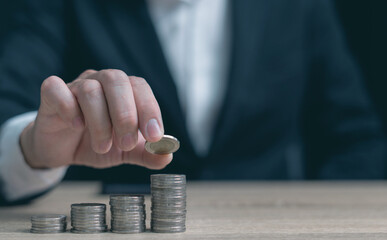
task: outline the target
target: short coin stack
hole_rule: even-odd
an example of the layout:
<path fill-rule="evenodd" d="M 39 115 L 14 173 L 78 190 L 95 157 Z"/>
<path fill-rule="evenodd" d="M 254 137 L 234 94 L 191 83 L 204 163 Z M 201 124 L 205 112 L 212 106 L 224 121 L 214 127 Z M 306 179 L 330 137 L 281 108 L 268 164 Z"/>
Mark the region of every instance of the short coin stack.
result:
<path fill-rule="evenodd" d="M 111 231 L 115 233 L 137 233 L 144 232 L 146 228 L 145 222 L 146 216 L 145 212 L 144 195 L 110 195 L 111 217 Z"/>
<path fill-rule="evenodd" d="M 151 176 L 151 198 L 152 204 L 151 211 L 152 209 L 151 218 L 151 231 L 155 232 L 164 233 L 184 232 L 186 229 L 185 223 L 186 219 L 186 179 L 185 175 L 163 174 L 155 174 Z"/>
<path fill-rule="evenodd" d="M 98 203 L 79 203 L 71 205 L 71 225 L 72 227 L 71 232 L 76 233 L 99 233 L 107 231 L 106 218 L 106 205 Z"/>
<path fill-rule="evenodd" d="M 57 214 L 48 214 L 44 215 L 35 215 L 31 217 L 31 224 L 32 224 L 30 232 L 33 233 L 58 233 L 65 232 L 67 228 L 67 224 L 66 217 L 65 215 Z"/>

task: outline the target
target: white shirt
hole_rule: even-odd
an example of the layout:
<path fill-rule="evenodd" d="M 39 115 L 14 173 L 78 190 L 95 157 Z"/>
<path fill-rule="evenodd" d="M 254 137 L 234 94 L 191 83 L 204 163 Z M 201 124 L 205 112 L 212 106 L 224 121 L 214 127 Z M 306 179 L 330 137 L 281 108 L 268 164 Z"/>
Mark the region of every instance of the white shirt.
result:
<path fill-rule="evenodd" d="M 186 115 L 188 131 L 197 154 L 203 156 L 207 154 L 214 127 L 225 93 L 227 72 L 229 59 L 230 40 L 228 0 L 147 0 L 148 8 L 165 55 L 169 67 L 176 85 L 180 102 Z M 0 176 L 3 190 L 8 200 L 16 200 L 46 190 L 61 181 L 68 167 L 65 167 L 43 170 L 32 169 L 26 164 L 19 146 L 19 138 L 22 131 L 36 116 L 36 112 L 31 112 L 14 117 L 3 124 L 0 134 Z"/>

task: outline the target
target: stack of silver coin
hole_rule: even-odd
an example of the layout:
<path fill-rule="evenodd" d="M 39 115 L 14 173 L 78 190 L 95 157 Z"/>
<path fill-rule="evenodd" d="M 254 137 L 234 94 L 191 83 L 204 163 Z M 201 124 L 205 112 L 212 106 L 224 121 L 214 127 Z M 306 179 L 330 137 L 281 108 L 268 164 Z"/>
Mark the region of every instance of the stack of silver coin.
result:
<path fill-rule="evenodd" d="M 146 216 L 144 199 L 144 195 L 131 195 L 110 195 L 111 217 L 111 231 L 115 233 L 137 233 L 144 232 L 146 228 L 145 219 L 146 221 Z"/>
<path fill-rule="evenodd" d="M 164 233 L 184 232 L 186 228 L 185 224 L 186 220 L 186 179 L 185 175 L 163 174 L 151 175 L 151 198 L 152 204 L 151 211 L 152 209 L 151 218 L 151 231 L 155 232 Z"/>
<path fill-rule="evenodd" d="M 71 205 L 71 225 L 72 227 L 71 232 L 76 233 L 99 233 L 107 231 L 106 216 L 106 205 L 99 203 L 79 203 Z"/>
<path fill-rule="evenodd" d="M 31 224 L 32 224 L 30 232 L 33 233 L 58 233 L 65 232 L 67 228 L 67 224 L 66 217 L 65 215 L 57 214 L 48 214 L 44 215 L 35 215 L 31 217 Z"/>

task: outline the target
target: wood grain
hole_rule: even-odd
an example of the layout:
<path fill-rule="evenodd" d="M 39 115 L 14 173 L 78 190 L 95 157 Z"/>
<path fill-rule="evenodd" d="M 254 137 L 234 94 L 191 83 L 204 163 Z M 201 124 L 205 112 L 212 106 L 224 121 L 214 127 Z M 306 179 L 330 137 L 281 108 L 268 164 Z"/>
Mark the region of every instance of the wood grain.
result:
<path fill-rule="evenodd" d="M 70 182 L 62 184 L 53 191 L 29 205 L 12 207 L 0 207 L 0 239 L 142 239 L 239 239 L 387 239 L 387 182 L 190 182 L 187 187 L 188 199 L 187 232 L 179 234 L 158 234 L 149 232 L 129 235 L 108 233 L 100 234 L 73 234 L 68 232 L 61 234 L 33 234 L 29 233 L 31 215 L 45 213 L 63 213 L 69 215 L 71 203 L 80 202 L 100 202 L 108 204 L 108 195 L 99 195 L 99 184 L 94 182 Z M 149 228 L 150 199 L 147 195 L 147 227 Z M 108 221 L 111 214 L 108 212 Z"/>

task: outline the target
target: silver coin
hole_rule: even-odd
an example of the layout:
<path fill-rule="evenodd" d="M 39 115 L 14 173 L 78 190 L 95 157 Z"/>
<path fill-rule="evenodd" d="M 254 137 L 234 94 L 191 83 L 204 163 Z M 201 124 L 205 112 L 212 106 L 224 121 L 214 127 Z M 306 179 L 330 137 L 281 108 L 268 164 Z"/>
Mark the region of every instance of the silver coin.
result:
<path fill-rule="evenodd" d="M 185 210 L 186 208 L 186 206 L 181 204 L 182 205 L 168 205 L 160 203 L 154 203 L 151 208 L 151 210 L 160 210 L 164 209 L 170 211 L 170 210 L 174 210 L 178 211 L 181 210 Z"/>
<path fill-rule="evenodd" d="M 139 225 L 112 225 L 111 229 L 118 230 L 133 230 L 146 229 L 145 224 L 141 224 Z"/>
<path fill-rule="evenodd" d="M 120 234 L 132 234 L 145 232 L 145 229 L 141 229 L 129 230 L 121 230 L 111 229 L 112 234 L 113 233 Z"/>
<path fill-rule="evenodd" d="M 62 233 L 66 232 L 66 230 L 65 229 L 57 230 L 35 230 L 31 229 L 30 231 L 31 233 L 44 234 Z"/>
<path fill-rule="evenodd" d="M 146 217 L 144 216 L 140 216 L 142 217 L 128 218 L 112 218 L 111 220 L 112 222 L 121 223 L 128 223 L 141 222 L 146 220 Z"/>
<path fill-rule="evenodd" d="M 124 215 L 128 215 L 128 216 L 132 215 L 145 214 L 145 209 L 138 210 L 128 209 L 112 209 L 111 211 L 112 215 L 117 215 L 115 214 Z"/>
<path fill-rule="evenodd" d="M 123 200 L 133 202 L 144 202 L 144 195 L 136 194 L 112 194 L 114 195 L 110 195 L 110 200 Z"/>
<path fill-rule="evenodd" d="M 142 225 L 143 226 L 129 227 L 112 227 L 111 230 L 118 231 L 142 231 L 140 232 L 145 231 L 146 227 Z"/>
<path fill-rule="evenodd" d="M 183 174 L 168 174 L 163 173 L 159 174 L 153 174 L 151 175 L 151 179 L 184 179 L 187 177 Z"/>
<path fill-rule="evenodd" d="M 164 190 L 173 191 L 186 191 L 186 186 L 185 182 L 184 184 L 177 185 L 179 184 L 165 184 L 153 183 L 151 186 L 151 191 L 166 191 Z"/>
<path fill-rule="evenodd" d="M 154 178 L 152 180 L 151 178 L 151 183 L 156 184 L 184 184 L 186 183 L 186 179 L 184 178 Z"/>
<path fill-rule="evenodd" d="M 181 224 L 179 225 L 184 224 L 185 224 L 186 220 L 185 218 L 171 219 L 166 219 L 152 218 L 151 224 L 152 223 L 157 223 L 163 225 L 171 225 L 175 224 L 176 225 Z"/>
<path fill-rule="evenodd" d="M 168 200 L 166 199 L 173 201 L 173 200 L 184 199 L 185 201 L 186 197 L 186 194 L 182 193 L 166 193 L 168 192 L 163 193 L 159 192 L 161 193 L 152 193 L 152 198 L 156 200 L 158 199 L 163 200 Z"/>
<path fill-rule="evenodd" d="M 139 223 L 137 224 L 114 224 L 113 223 L 112 228 L 117 229 L 134 229 L 143 228 L 145 227 L 145 223 Z"/>
<path fill-rule="evenodd" d="M 71 204 L 71 208 L 72 210 L 89 211 L 100 211 L 107 208 L 105 204 L 97 203 L 74 203 L 76 204 Z"/>
<path fill-rule="evenodd" d="M 116 222 L 112 221 L 112 228 L 113 226 L 118 227 L 131 227 L 135 228 L 136 227 L 140 227 L 145 226 L 145 221 L 143 220 L 139 221 L 129 222 Z"/>
<path fill-rule="evenodd" d="M 98 226 L 106 224 L 106 221 L 72 221 L 71 224 L 71 226 L 82 226 L 89 225 Z"/>
<path fill-rule="evenodd" d="M 72 222 L 104 222 L 106 218 L 100 218 L 84 217 L 83 218 L 77 217 L 72 217 Z"/>
<path fill-rule="evenodd" d="M 156 142 L 146 142 L 145 144 L 145 148 L 149 153 L 156 154 L 167 154 L 176 152 L 179 148 L 180 147 L 180 143 L 178 139 L 172 136 L 168 135 L 164 135 L 160 141 Z"/>
<path fill-rule="evenodd" d="M 117 220 L 122 220 L 129 219 L 127 220 L 134 219 L 140 219 L 144 218 L 145 220 L 146 216 L 145 214 L 127 215 L 121 215 L 115 214 L 114 216 L 113 214 L 111 218 Z"/>
<path fill-rule="evenodd" d="M 152 204 L 157 203 L 177 205 L 186 204 L 186 199 L 188 199 L 184 196 L 180 196 L 172 197 L 174 196 L 169 196 L 167 197 L 153 197 L 151 198 Z"/>
<path fill-rule="evenodd" d="M 174 233 L 183 232 L 186 230 L 185 224 L 186 222 L 186 209 L 187 205 L 186 200 L 187 200 L 186 187 L 186 179 L 185 175 L 171 174 L 156 174 L 151 176 L 151 226 L 151 231 L 156 232 Z"/>
<path fill-rule="evenodd" d="M 130 231 L 126 230 L 113 230 L 112 228 L 111 232 L 113 233 L 120 234 L 133 234 L 145 232 L 145 230 L 128 230 Z"/>
<path fill-rule="evenodd" d="M 180 186 L 184 186 L 186 184 L 186 180 L 163 180 L 165 181 L 157 180 L 153 180 L 152 179 L 151 184 L 152 187 L 156 185 L 162 185 L 160 186 L 167 185 Z"/>
<path fill-rule="evenodd" d="M 151 221 L 151 222 L 166 223 L 181 223 L 179 224 L 185 223 L 186 220 L 185 217 L 173 218 L 163 218 L 165 217 L 159 218 L 153 217 Z"/>
<path fill-rule="evenodd" d="M 177 183 L 182 182 L 186 182 L 186 176 L 181 174 L 152 174 L 151 177 L 151 183 L 156 182 L 175 182 Z"/>
<path fill-rule="evenodd" d="M 35 222 L 31 224 L 33 228 L 34 227 L 59 227 L 64 225 L 65 224 L 67 223 L 37 223 Z"/>
<path fill-rule="evenodd" d="M 122 214 L 116 213 L 112 215 L 112 218 L 119 219 L 117 218 L 126 219 L 141 218 L 139 217 L 144 218 L 146 215 L 142 213 L 136 214 Z"/>
<path fill-rule="evenodd" d="M 65 227 L 63 226 L 59 227 L 31 227 L 31 229 L 36 230 L 58 230 L 65 229 Z"/>
<path fill-rule="evenodd" d="M 121 208 L 121 209 L 124 208 L 134 208 L 132 209 L 139 208 L 145 208 L 144 203 L 134 203 L 124 202 L 120 202 L 110 201 L 109 203 L 112 209 L 113 208 L 118 208 L 116 209 Z"/>
<path fill-rule="evenodd" d="M 172 188 L 168 186 L 161 186 L 156 188 L 154 187 L 151 188 L 151 194 L 164 193 L 164 192 L 169 194 L 180 193 L 186 193 L 186 189 L 185 185 L 184 188 Z"/>
<path fill-rule="evenodd" d="M 33 233 L 58 233 L 66 231 L 67 227 L 67 225 L 66 216 L 62 214 L 42 214 L 38 215 L 35 215 L 31 216 L 31 227 L 30 232 Z"/>
<path fill-rule="evenodd" d="M 72 228 L 79 229 L 83 229 L 96 230 L 94 229 L 98 230 L 102 230 L 106 228 L 107 228 L 107 224 L 103 224 L 99 225 L 91 225 L 79 226 L 75 226 Z"/>
<path fill-rule="evenodd" d="M 40 215 L 35 215 L 31 216 L 31 220 L 42 220 L 53 219 L 55 220 L 59 219 L 63 220 L 66 219 L 66 215 L 60 214 L 38 214 Z"/>
<path fill-rule="evenodd" d="M 141 210 L 145 208 L 145 205 L 143 204 L 139 205 L 131 204 L 123 204 L 119 205 L 111 205 L 111 210 L 122 210 L 126 209 L 131 210 Z"/>
<path fill-rule="evenodd" d="M 118 231 L 116 232 L 120 231 L 129 232 L 127 233 L 132 232 L 144 232 L 146 228 L 145 226 L 141 226 L 139 227 L 125 227 L 121 228 L 119 227 L 115 227 L 113 228 L 112 226 L 111 230 L 112 232 L 114 231 Z"/>
<path fill-rule="evenodd" d="M 152 204 L 151 209 L 170 208 L 183 208 L 185 209 L 187 205 L 186 204 L 184 201 L 179 201 L 173 202 L 169 201 L 159 201 L 161 200 L 156 201 L 153 199 L 154 202 Z"/>
<path fill-rule="evenodd" d="M 127 211 L 123 210 L 121 211 L 117 210 L 111 211 L 113 217 L 114 216 L 124 216 L 128 217 L 135 216 L 140 216 L 145 215 L 145 208 L 144 210 L 138 211 Z"/>
<path fill-rule="evenodd" d="M 186 227 L 172 228 L 159 228 L 155 227 L 150 229 L 152 230 L 150 231 L 157 233 L 177 233 L 184 232 L 186 231 Z"/>
<path fill-rule="evenodd" d="M 124 222 L 126 223 L 112 222 L 111 225 L 113 227 L 122 227 L 120 228 L 130 227 L 134 228 L 135 227 L 139 227 L 145 225 L 145 221 L 142 221 L 138 222 Z"/>
<path fill-rule="evenodd" d="M 146 214 L 145 210 L 139 212 L 137 211 L 129 211 L 131 212 L 125 211 L 118 211 L 116 210 L 111 212 L 111 216 L 112 218 L 117 217 L 125 218 L 123 217 L 129 218 L 134 217 L 145 216 Z"/>
<path fill-rule="evenodd" d="M 137 217 L 129 218 L 119 217 L 115 217 L 111 219 L 111 221 L 118 222 L 132 222 L 137 221 L 137 222 L 141 221 L 145 221 L 146 219 L 146 217 L 144 216 L 139 216 Z"/>
<path fill-rule="evenodd" d="M 71 213 L 78 214 L 93 214 L 100 215 L 105 214 L 103 213 L 107 210 L 105 209 L 71 209 Z"/>
<path fill-rule="evenodd" d="M 186 228 L 186 226 L 185 225 L 177 226 L 162 226 L 152 225 L 151 228 L 153 230 L 157 229 L 158 230 L 170 231 L 174 231 L 185 230 Z"/>
<path fill-rule="evenodd" d="M 114 223 L 112 224 L 112 228 L 119 229 L 129 229 L 144 228 L 145 226 L 145 222 L 141 222 L 139 223 L 122 224 L 118 224 Z"/>
<path fill-rule="evenodd" d="M 76 212 L 74 212 L 72 211 L 70 216 L 72 217 L 70 218 L 75 217 L 80 218 L 84 217 L 91 218 L 104 218 L 106 215 L 106 211 L 100 213 L 90 212 L 89 213 L 87 212 L 82 213 Z"/>
<path fill-rule="evenodd" d="M 186 209 L 153 209 L 151 214 L 152 218 L 154 216 L 161 216 L 170 218 L 182 216 L 186 216 Z"/>
<path fill-rule="evenodd" d="M 82 234 L 91 234 L 102 233 L 107 232 L 107 228 L 103 230 L 83 230 L 73 229 L 69 230 L 73 233 Z"/>

